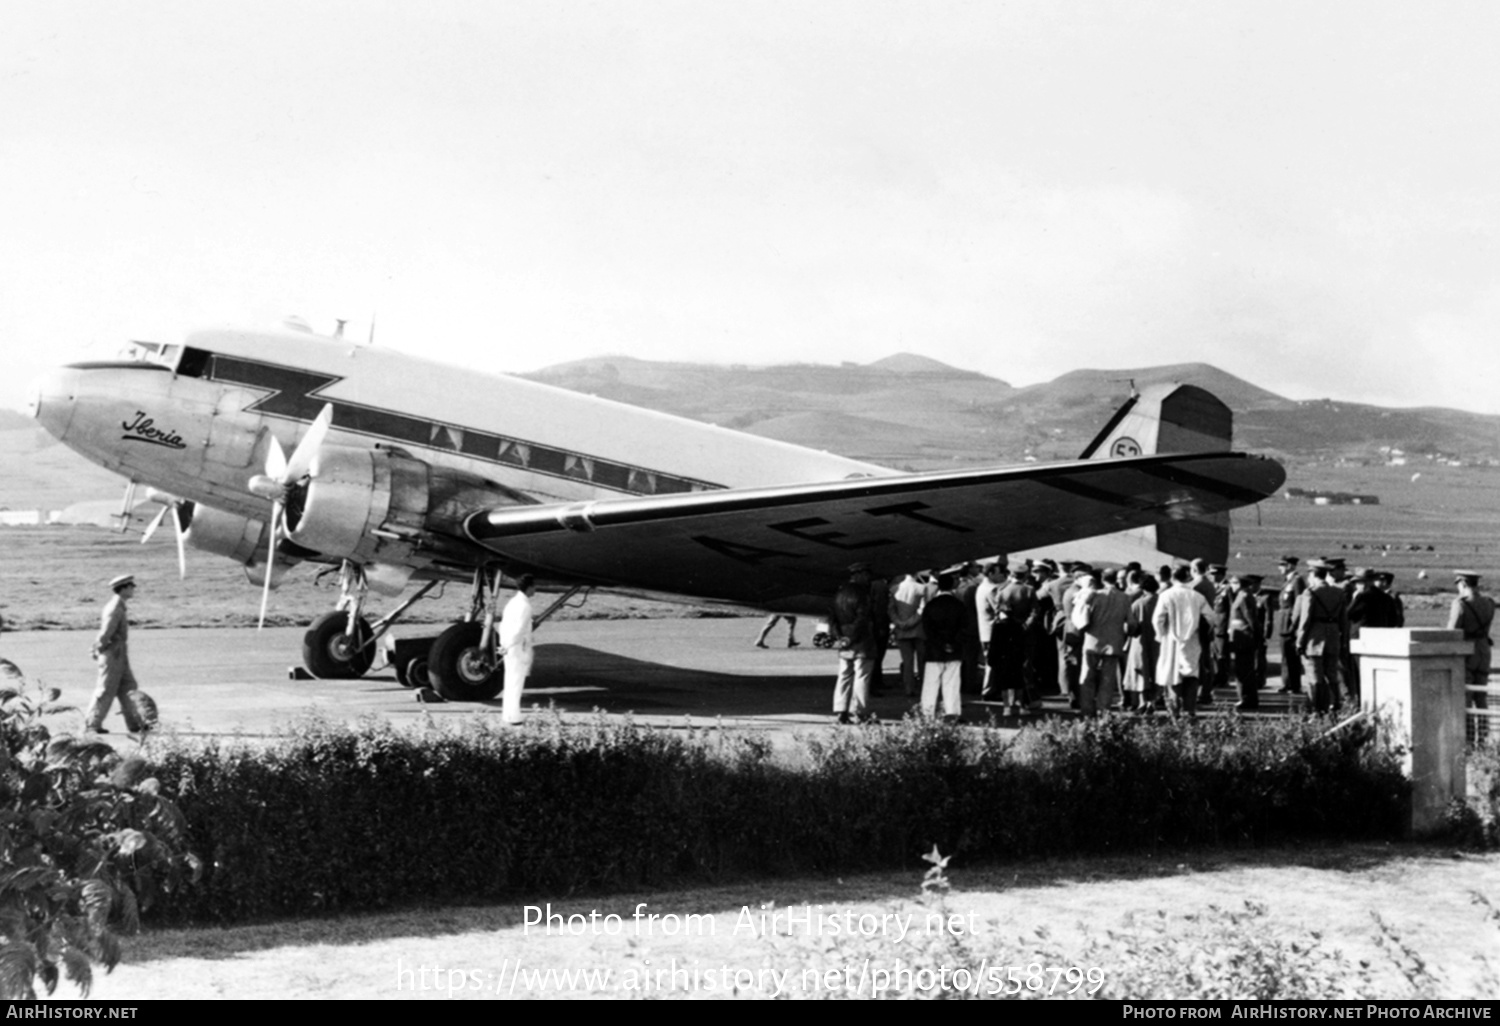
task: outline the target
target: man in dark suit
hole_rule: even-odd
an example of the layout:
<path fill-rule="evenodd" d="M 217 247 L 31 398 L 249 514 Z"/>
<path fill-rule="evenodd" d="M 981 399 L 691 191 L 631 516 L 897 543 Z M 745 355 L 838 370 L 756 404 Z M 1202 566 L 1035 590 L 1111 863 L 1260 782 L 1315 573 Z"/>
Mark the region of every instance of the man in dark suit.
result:
<path fill-rule="evenodd" d="M 1309 562 L 1308 589 L 1299 597 L 1295 615 L 1295 625 L 1297 649 L 1303 660 L 1304 672 L 1311 688 L 1315 710 L 1322 713 L 1342 706 L 1339 694 L 1340 663 L 1348 628 L 1348 611 L 1344 591 L 1329 580 L 1329 567 L 1323 560 L 1315 559 Z"/>
<path fill-rule="evenodd" d="M 1293 555 L 1285 555 L 1278 564 L 1283 577 L 1282 587 L 1276 598 L 1274 621 L 1275 638 L 1280 651 L 1281 692 L 1286 693 L 1299 693 L 1302 689 L 1302 663 L 1296 644 L 1295 614 L 1297 601 L 1307 588 L 1305 579 L 1297 573 L 1298 557 Z"/>

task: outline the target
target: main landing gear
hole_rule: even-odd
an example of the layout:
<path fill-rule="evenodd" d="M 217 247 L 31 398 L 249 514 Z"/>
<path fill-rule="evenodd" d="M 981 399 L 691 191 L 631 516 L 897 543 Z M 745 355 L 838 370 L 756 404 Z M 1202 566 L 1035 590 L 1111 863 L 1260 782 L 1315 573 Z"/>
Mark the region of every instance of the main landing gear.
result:
<path fill-rule="evenodd" d="M 498 645 L 498 624 L 502 575 L 497 571 L 487 572 L 482 569 L 476 571 L 471 594 L 471 609 L 468 619 L 452 625 L 432 642 L 428 657 L 427 669 L 433 687 L 442 698 L 452 701 L 487 701 L 499 695 L 504 683 L 503 653 Z M 533 628 L 538 627 L 566 604 L 582 587 L 575 586 L 557 599 L 544 611 L 533 618 Z"/>
<path fill-rule="evenodd" d="M 310 626 L 303 638 L 303 655 L 305 667 L 316 677 L 327 679 L 347 679 L 358 678 L 368 671 L 374 660 L 373 632 L 367 620 L 362 617 L 342 611 L 333 611 L 320 616 Z"/>
<path fill-rule="evenodd" d="M 442 698 L 452 701 L 488 701 L 499 695 L 504 683 L 503 653 L 498 647 L 498 624 L 503 577 L 497 569 L 482 568 L 475 570 L 468 616 L 434 637 L 401 638 L 395 642 L 391 663 L 401 685 L 416 689 L 433 688 Z M 304 663 L 313 676 L 323 679 L 353 679 L 364 675 L 374 663 L 377 642 L 411 605 L 426 595 L 438 583 L 431 580 L 390 613 L 371 624 L 363 614 L 368 587 L 362 567 L 346 560 L 340 568 L 340 598 L 335 610 L 316 619 L 305 633 L 303 648 Z M 541 625 L 583 588 L 569 589 L 533 620 L 534 627 Z"/>
<path fill-rule="evenodd" d="M 431 580 L 389 614 L 372 624 L 363 615 L 368 586 L 363 567 L 345 560 L 340 567 L 340 597 L 335 610 L 314 620 L 304 635 L 303 646 L 304 665 L 313 676 L 322 679 L 351 679 L 363 676 L 374 663 L 377 639 L 385 633 L 411 605 L 426 595 L 438 583 Z"/>

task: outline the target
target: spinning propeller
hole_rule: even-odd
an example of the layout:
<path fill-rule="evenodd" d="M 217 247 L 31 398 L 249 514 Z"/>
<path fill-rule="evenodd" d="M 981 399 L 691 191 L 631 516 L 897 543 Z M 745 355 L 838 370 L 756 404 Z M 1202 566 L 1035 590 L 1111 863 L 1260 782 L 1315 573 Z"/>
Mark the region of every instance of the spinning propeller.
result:
<path fill-rule="evenodd" d="M 278 537 L 284 532 L 289 536 L 291 528 L 287 523 L 287 504 L 293 490 L 309 481 L 313 475 L 313 464 L 330 427 L 333 415 L 333 405 L 327 404 L 322 409 L 288 459 L 274 435 L 270 435 L 264 474 L 252 477 L 249 483 L 250 490 L 260 496 L 271 500 L 272 506 L 266 567 L 258 628 L 263 628 L 269 600 Z"/>

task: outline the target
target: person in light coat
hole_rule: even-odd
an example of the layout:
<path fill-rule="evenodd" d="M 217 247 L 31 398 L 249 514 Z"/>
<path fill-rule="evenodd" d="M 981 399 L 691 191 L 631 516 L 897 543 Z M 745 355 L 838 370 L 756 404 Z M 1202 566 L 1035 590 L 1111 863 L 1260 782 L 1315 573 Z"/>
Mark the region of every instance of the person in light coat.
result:
<path fill-rule="evenodd" d="M 894 590 L 888 604 L 888 613 L 893 636 L 900 652 L 900 670 L 904 694 L 911 698 L 917 698 L 924 675 L 924 662 L 922 614 L 923 608 L 930 595 L 926 585 L 913 574 L 907 574 Z"/>
<path fill-rule="evenodd" d="M 1159 646 L 1155 683 L 1166 691 L 1170 711 L 1174 718 L 1183 710 L 1190 716 L 1195 716 L 1203 654 L 1201 626 L 1205 622 L 1211 625 L 1214 619 L 1212 607 L 1202 594 L 1190 585 L 1192 574 L 1187 566 L 1179 566 L 1172 573 L 1173 584 L 1158 599 L 1152 618 Z"/>
<path fill-rule="evenodd" d="M 504 664 L 504 688 L 502 702 L 502 717 L 505 723 L 515 725 L 521 723 L 521 704 L 525 683 L 533 663 L 533 610 L 530 597 L 535 591 L 533 576 L 525 573 L 517 581 L 517 591 L 504 608 L 499 628 L 499 638 Z"/>
<path fill-rule="evenodd" d="M 997 612 L 996 598 L 1008 580 L 1009 572 L 1005 566 L 996 562 L 989 562 L 983 565 L 983 578 L 974 593 L 974 602 L 981 647 L 981 658 L 984 666 L 981 687 L 981 696 L 984 701 L 995 701 L 997 692 L 992 685 L 993 672 L 989 660 L 989 654 Z"/>

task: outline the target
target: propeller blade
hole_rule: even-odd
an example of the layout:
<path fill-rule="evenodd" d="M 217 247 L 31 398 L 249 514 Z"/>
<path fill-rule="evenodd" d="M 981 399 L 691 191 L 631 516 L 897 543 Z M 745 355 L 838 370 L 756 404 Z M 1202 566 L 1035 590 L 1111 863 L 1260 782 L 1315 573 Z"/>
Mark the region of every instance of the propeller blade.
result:
<path fill-rule="evenodd" d="M 169 508 L 173 519 L 178 556 L 180 578 L 185 580 L 186 572 L 186 558 L 185 554 L 186 532 L 182 522 L 179 504 L 174 502 Z"/>
<path fill-rule="evenodd" d="M 144 531 L 141 540 L 142 545 L 147 543 L 164 520 L 169 511 L 173 511 L 176 506 L 172 504 L 165 505 L 152 520 Z"/>
<path fill-rule="evenodd" d="M 272 434 L 269 438 L 265 469 L 265 476 L 274 481 L 280 482 L 284 481 L 287 464 L 285 453 L 276 437 Z"/>
<path fill-rule="evenodd" d="M 331 425 L 334 412 L 331 404 L 325 404 L 288 460 L 276 436 L 270 434 L 266 457 L 265 474 L 253 476 L 249 483 L 250 491 L 273 501 L 258 629 L 263 629 L 267 613 L 278 538 L 286 526 L 286 497 L 289 487 L 307 477 Z"/>
<path fill-rule="evenodd" d="M 263 592 L 258 625 L 258 630 L 263 630 L 268 608 L 271 587 L 272 571 L 276 556 L 276 544 L 283 517 L 283 504 L 279 501 L 274 501 L 270 529 L 268 536 L 268 547 L 267 560 L 264 570 Z"/>
<path fill-rule="evenodd" d="M 331 404 L 325 404 L 294 451 L 280 480 L 288 484 L 301 480 L 308 475 L 311 465 L 329 430 L 334 412 Z"/>

